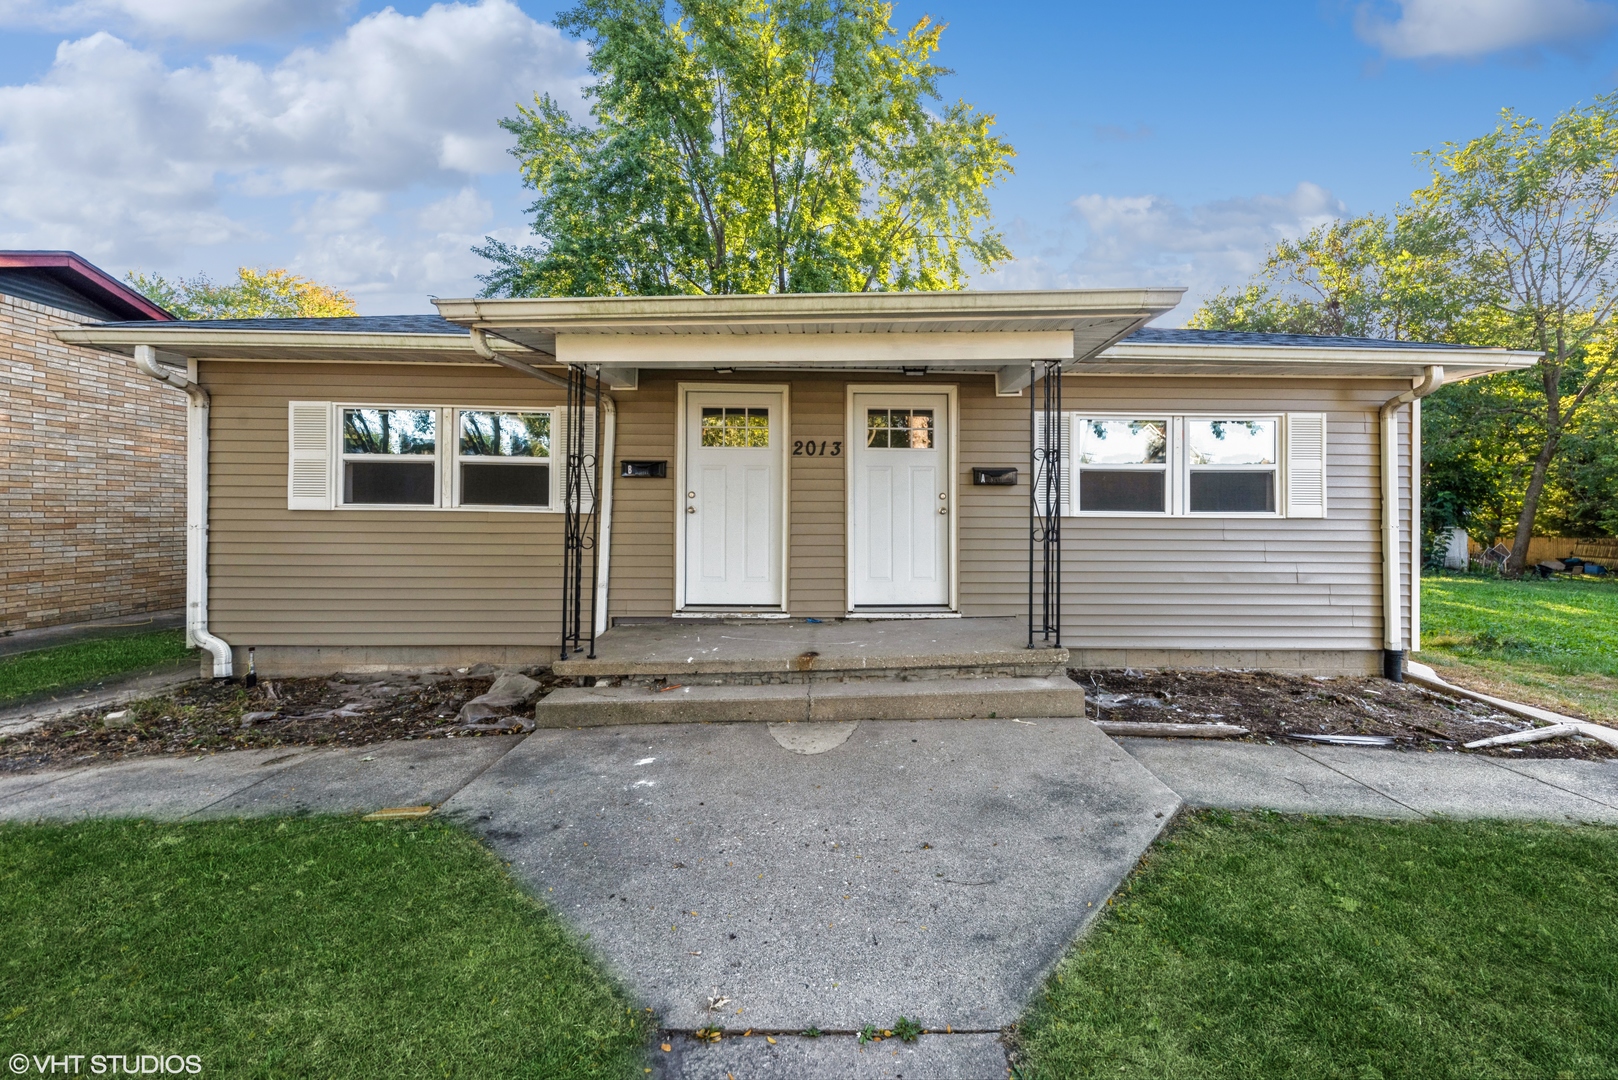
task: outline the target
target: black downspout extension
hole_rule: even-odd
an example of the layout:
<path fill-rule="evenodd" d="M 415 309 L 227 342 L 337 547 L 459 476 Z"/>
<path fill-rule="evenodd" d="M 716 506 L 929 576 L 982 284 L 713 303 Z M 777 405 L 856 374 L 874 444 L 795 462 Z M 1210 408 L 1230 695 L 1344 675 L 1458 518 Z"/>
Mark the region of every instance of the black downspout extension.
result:
<path fill-rule="evenodd" d="M 1383 678 L 1393 682 L 1404 682 L 1403 665 L 1405 654 L 1404 650 L 1385 650 L 1383 652 Z"/>

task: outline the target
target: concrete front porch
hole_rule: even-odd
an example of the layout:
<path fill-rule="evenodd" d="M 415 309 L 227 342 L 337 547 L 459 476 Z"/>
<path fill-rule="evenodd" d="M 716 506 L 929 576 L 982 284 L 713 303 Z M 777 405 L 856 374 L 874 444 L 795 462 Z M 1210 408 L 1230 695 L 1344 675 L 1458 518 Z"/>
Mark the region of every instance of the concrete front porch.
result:
<path fill-rule="evenodd" d="M 624 723 L 826 720 L 889 720 L 1083 716 L 1083 691 L 1066 676 L 1067 649 L 1044 647 L 1028 649 L 1025 625 L 1015 618 L 790 620 L 661 620 L 618 625 L 597 641 L 594 659 L 577 656 L 554 664 L 555 673 L 579 680 L 579 686 L 557 690 L 540 703 L 536 717 L 541 726 L 589 726 Z"/>

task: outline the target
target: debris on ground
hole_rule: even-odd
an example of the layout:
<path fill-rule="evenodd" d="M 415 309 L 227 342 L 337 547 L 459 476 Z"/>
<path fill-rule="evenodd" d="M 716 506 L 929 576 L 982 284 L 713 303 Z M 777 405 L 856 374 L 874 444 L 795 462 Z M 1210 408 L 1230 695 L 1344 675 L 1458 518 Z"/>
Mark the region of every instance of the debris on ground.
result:
<path fill-rule="evenodd" d="M 555 678 L 546 668 L 503 671 L 482 664 L 459 672 L 354 674 L 306 678 L 262 679 L 255 688 L 232 682 L 192 684 L 109 711 L 90 709 L 46 721 L 28 731 L 0 736 L 0 772 L 54 766 L 91 764 L 137 756 L 299 746 L 351 747 L 388 740 L 482 736 L 533 730 L 529 704 L 545 692 L 573 681 Z M 462 711 L 481 699 L 470 713 Z"/>
<path fill-rule="evenodd" d="M 1400 749 L 1459 751 L 1470 743 L 1496 736 L 1535 730 L 1535 722 L 1483 703 L 1454 697 L 1411 683 L 1395 683 L 1372 677 L 1333 677 L 1219 669 L 1171 671 L 1071 669 L 1069 674 L 1085 690 L 1087 715 L 1097 721 L 1192 725 L 1220 722 L 1250 729 L 1243 741 L 1322 741 L 1322 737 L 1383 737 Z M 1618 749 L 1579 731 L 1525 744 L 1481 747 L 1476 752 L 1498 756 L 1599 759 L 1618 759 Z"/>

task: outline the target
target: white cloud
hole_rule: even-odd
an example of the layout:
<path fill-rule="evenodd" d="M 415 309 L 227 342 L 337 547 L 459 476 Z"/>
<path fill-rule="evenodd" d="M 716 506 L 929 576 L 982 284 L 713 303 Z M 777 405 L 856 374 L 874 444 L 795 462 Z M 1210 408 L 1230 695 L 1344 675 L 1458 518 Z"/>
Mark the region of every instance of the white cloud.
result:
<path fill-rule="evenodd" d="M 224 42 L 266 37 L 277 38 L 313 27 L 337 24 L 353 6 L 355 0 L 74 0 L 64 3 L 57 0 L 0 0 L 0 25 L 20 25 L 60 31 L 114 28 L 140 37 L 179 38 L 196 41 Z"/>
<path fill-rule="evenodd" d="M 511 171 L 510 138 L 496 122 L 539 91 L 576 104 L 585 56 L 583 47 L 529 17 L 508 0 L 438 5 L 417 17 L 386 10 L 361 19 L 324 47 L 296 49 L 271 67 L 223 54 L 196 66 L 171 68 L 157 55 L 104 32 L 60 45 L 52 68 L 38 82 L 0 88 L 0 247 L 70 247 L 119 265 L 165 266 L 187 248 L 285 237 L 286 200 L 304 205 L 299 234 L 317 246 L 310 258 L 345 270 L 337 285 L 395 281 L 391 269 L 368 270 L 360 252 L 376 240 L 365 223 L 417 201 L 422 191 L 462 192 L 448 203 L 455 208 L 478 176 Z M 349 256 L 332 262 L 331 246 L 350 236 L 356 245 Z"/>
<path fill-rule="evenodd" d="M 1012 248 L 1025 254 L 980 283 L 990 288 L 1066 288 L 1176 285 L 1189 287 L 1184 302 L 1162 322 L 1169 326 L 1185 321 L 1204 298 L 1223 287 L 1239 286 L 1262 267 L 1268 251 L 1278 240 L 1294 237 L 1346 213 L 1344 205 L 1322 187 L 1304 182 L 1286 194 L 1233 198 L 1186 206 L 1156 195 L 1120 196 L 1086 194 L 1072 201 L 1063 229 L 1040 237 L 1015 228 L 1010 239 Z"/>
<path fill-rule="evenodd" d="M 1606 35 L 1618 15 L 1610 5 L 1589 0 L 1396 0 L 1399 10 L 1396 18 L 1388 18 L 1390 11 L 1384 6 L 1361 5 L 1356 15 L 1356 29 L 1361 39 L 1397 59 L 1439 59 L 1474 58 L 1497 52 L 1528 49 L 1538 46 L 1575 45 Z"/>

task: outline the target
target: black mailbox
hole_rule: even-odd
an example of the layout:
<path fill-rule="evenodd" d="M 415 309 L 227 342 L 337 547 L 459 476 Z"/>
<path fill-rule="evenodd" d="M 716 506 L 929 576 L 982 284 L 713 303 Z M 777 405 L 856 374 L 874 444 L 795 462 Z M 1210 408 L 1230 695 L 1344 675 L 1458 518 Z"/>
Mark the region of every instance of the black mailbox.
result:
<path fill-rule="evenodd" d="M 624 478 L 667 478 L 667 460 L 647 461 L 640 461 L 622 460 L 620 476 Z"/>
<path fill-rule="evenodd" d="M 974 486 L 1015 486 L 1017 482 L 1017 468 L 989 468 L 973 467 L 972 472 L 972 482 Z"/>

